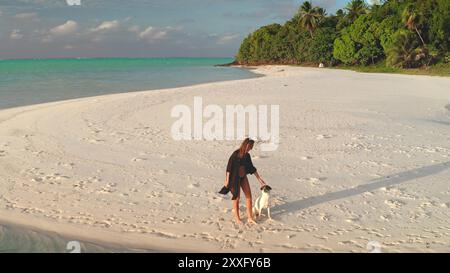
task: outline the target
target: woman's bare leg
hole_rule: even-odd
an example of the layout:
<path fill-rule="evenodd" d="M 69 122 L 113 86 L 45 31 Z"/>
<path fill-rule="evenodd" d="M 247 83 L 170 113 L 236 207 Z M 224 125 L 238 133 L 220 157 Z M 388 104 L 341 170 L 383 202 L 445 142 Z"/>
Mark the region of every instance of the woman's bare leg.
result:
<path fill-rule="evenodd" d="M 232 200 L 233 204 L 233 211 L 235 219 L 238 224 L 242 223 L 240 216 L 239 207 L 239 198 L 235 199 L 237 200 Z"/>
<path fill-rule="evenodd" d="M 252 199 L 251 190 L 248 179 L 246 178 L 244 178 L 241 183 L 241 186 L 246 198 L 246 203 L 248 220 L 247 221 L 248 223 L 252 223 L 256 224 L 256 222 L 254 220 L 253 216 Z"/>

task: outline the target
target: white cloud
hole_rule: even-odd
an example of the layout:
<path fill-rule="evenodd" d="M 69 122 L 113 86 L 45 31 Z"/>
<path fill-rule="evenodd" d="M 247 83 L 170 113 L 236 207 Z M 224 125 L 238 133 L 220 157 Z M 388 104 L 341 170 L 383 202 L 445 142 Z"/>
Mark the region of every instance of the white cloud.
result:
<path fill-rule="evenodd" d="M 16 29 L 12 31 L 10 35 L 10 39 L 15 40 L 19 40 L 23 38 L 23 34 L 20 33 L 20 30 Z"/>
<path fill-rule="evenodd" d="M 228 44 L 229 43 L 233 41 L 239 37 L 239 35 L 235 34 L 231 34 L 229 35 L 225 35 L 221 37 L 218 38 L 216 43 L 220 45 Z"/>
<path fill-rule="evenodd" d="M 132 26 L 127 30 L 130 32 L 135 33 L 139 33 L 140 31 L 140 27 L 136 25 Z"/>
<path fill-rule="evenodd" d="M 15 15 L 14 17 L 15 19 L 24 20 L 31 20 L 35 21 L 39 20 L 37 13 L 33 12 L 29 13 L 20 13 Z"/>
<path fill-rule="evenodd" d="M 150 42 L 156 40 L 158 40 L 163 39 L 167 37 L 168 31 L 163 29 L 160 29 L 150 26 L 138 34 L 139 38 Z"/>
<path fill-rule="evenodd" d="M 47 36 L 44 36 L 41 40 L 42 43 L 51 43 L 53 40 L 50 35 L 45 35 Z"/>
<path fill-rule="evenodd" d="M 67 21 L 67 22 L 63 24 L 53 28 L 50 31 L 51 34 L 58 35 L 66 35 L 74 33 L 78 28 L 78 23 L 74 21 L 70 20 Z"/>
<path fill-rule="evenodd" d="M 102 42 L 104 38 L 100 36 L 98 36 L 93 38 L 92 37 L 91 41 L 97 43 Z"/>
<path fill-rule="evenodd" d="M 98 26 L 96 28 L 92 28 L 91 31 L 91 32 L 95 32 L 106 31 L 115 29 L 119 27 L 119 21 L 115 20 L 113 21 L 105 21 L 103 22 Z"/>
<path fill-rule="evenodd" d="M 70 6 L 80 6 L 81 4 L 81 0 L 66 0 L 66 3 Z"/>
<path fill-rule="evenodd" d="M 183 26 L 179 26 L 171 27 L 173 26 L 169 26 L 164 28 L 169 31 L 179 31 L 183 30 Z"/>

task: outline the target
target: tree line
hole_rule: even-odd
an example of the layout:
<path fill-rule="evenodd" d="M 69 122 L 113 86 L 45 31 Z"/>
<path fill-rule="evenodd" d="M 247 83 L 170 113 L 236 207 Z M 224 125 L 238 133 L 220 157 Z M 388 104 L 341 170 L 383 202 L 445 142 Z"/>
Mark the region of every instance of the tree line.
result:
<path fill-rule="evenodd" d="M 344 9 L 337 10 L 335 14 L 328 15 L 325 9 L 313 5 L 308 1 L 303 3 L 294 17 L 283 25 L 277 24 L 271 24 L 260 28 L 247 36 L 242 42 L 236 57 L 236 63 L 249 65 L 268 64 L 314 64 L 323 63 L 329 66 L 340 64 L 349 65 L 371 65 L 383 62 L 386 66 L 405 68 L 414 68 L 450 62 L 450 0 L 386 0 L 378 4 L 368 5 L 362 0 L 351 0 Z"/>

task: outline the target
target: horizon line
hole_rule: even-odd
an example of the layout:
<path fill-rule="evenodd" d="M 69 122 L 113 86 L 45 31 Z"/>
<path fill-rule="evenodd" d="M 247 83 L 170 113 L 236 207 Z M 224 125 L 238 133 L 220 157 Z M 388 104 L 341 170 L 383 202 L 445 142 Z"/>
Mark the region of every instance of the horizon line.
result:
<path fill-rule="evenodd" d="M 216 58 L 231 59 L 235 59 L 235 57 L 226 57 L 222 56 L 208 57 L 202 57 L 182 56 L 178 56 L 170 57 L 172 56 L 158 57 L 125 57 L 121 56 L 107 57 L 103 57 L 99 56 L 97 57 L 39 57 L 33 58 L 29 57 L 17 58 L 0 58 L 0 61 L 13 60 L 50 60 L 71 59 L 180 59 L 184 58 L 199 59 L 211 59 Z"/>

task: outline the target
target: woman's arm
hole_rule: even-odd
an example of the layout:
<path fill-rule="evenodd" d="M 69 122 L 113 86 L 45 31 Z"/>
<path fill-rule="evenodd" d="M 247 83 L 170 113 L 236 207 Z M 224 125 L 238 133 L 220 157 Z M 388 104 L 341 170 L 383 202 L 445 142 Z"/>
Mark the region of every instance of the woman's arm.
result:
<path fill-rule="evenodd" d="M 264 181 L 257 171 L 256 170 L 254 174 L 257 179 L 261 184 L 261 186 L 262 186 L 266 185 L 265 181 Z"/>
<path fill-rule="evenodd" d="M 225 187 L 228 187 L 229 183 L 229 180 L 230 172 L 227 171 L 226 174 L 225 185 L 224 183 Z"/>

